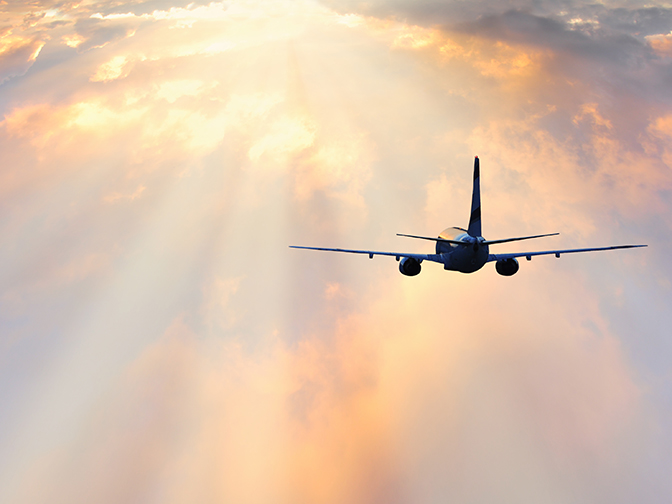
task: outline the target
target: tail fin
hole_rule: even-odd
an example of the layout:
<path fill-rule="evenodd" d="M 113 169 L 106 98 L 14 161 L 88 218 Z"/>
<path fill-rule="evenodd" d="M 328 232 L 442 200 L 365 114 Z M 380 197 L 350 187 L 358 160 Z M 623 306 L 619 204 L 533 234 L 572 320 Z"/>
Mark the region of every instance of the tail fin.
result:
<path fill-rule="evenodd" d="M 471 213 L 468 228 L 468 235 L 475 237 L 480 237 L 482 232 L 481 227 L 481 213 L 480 190 L 480 184 L 479 179 L 480 175 L 479 158 L 475 157 L 472 198 Z"/>

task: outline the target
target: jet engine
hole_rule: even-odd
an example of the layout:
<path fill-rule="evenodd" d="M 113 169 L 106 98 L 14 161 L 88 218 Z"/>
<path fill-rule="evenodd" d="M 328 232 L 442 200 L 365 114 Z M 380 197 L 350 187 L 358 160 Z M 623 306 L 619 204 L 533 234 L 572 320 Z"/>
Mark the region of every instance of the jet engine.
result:
<path fill-rule="evenodd" d="M 405 257 L 400 260 L 399 266 L 399 270 L 403 275 L 410 276 L 414 276 L 419 274 L 421 270 L 421 266 L 419 261 L 411 257 Z"/>
<path fill-rule="evenodd" d="M 501 275 L 506 276 L 511 276 L 515 274 L 519 269 L 519 265 L 518 261 L 514 258 L 509 258 L 507 259 L 503 259 L 496 261 L 495 267 L 497 272 Z"/>

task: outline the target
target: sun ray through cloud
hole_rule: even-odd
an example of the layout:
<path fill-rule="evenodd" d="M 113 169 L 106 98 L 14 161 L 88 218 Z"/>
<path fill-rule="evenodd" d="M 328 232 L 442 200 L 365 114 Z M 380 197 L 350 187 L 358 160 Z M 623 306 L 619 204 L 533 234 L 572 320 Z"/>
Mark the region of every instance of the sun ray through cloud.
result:
<path fill-rule="evenodd" d="M 156 502 L 352 503 L 461 502 L 668 502 L 672 411 L 669 332 L 672 271 L 666 256 L 672 224 L 672 105 L 669 99 L 671 8 L 634 2 L 491 2 L 254 0 L 50 1 L 0 1 L 0 501 L 13 503 Z M 291 244 L 429 253 L 428 244 L 396 237 L 395 232 L 434 236 L 447 226 L 467 226 L 473 158 L 481 158 L 483 232 L 489 239 L 559 232 L 551 247 L 574 248 L 621 243 L 649 243 L 649 249 L 524 260 L 516 277 L 502 278 L 491 268 L 466 276 L 425 263 L 419 277 L 405 278 L 392 258 L 346 257 L 288 249 Z M 500 252 L 519 250 L 517 244 L 501 245 Z"/>

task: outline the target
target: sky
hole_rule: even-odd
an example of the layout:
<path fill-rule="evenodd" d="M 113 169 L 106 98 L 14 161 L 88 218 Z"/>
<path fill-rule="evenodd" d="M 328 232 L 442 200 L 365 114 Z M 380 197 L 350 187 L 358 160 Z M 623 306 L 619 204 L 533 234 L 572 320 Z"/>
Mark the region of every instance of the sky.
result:
<path fill-rule="evenodd" d="M 672 264 L 672 3 L 601 1 L 257 0 L 200 1 L 180 0 L 0 0 L 0 501 L 10 503 L 311 503 L 668 503 L 672 497 Z M 425 263 L 419 277 L 403 277 L 394 259 L 289 249 L 289 244 L 430 253 L 432 244 L 395 236 L 396 232 L 431 236 L 468 223 L 473 159 L 480 157 L 483 233 L 488 239 L 558 232 L 560 236 L 495 246 L 501 252 L 647 243 L 649 248 L 523 260 L 515 277 L 500 277 L 491 264 L 468 276 Z"/>

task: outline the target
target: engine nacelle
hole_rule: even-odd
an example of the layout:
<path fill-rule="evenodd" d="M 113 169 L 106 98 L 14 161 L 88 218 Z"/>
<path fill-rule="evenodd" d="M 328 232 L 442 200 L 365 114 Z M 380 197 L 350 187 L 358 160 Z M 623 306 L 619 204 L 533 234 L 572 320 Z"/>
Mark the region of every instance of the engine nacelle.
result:
<path fill-rule="evenodd" d="M 421 265 L 419 261 L 411 257 L 405 257 L 400 260 L 399 266 L 399 270 L 403 275 L 410 276 L 415 276 L 419 274 L 421 270 Z"/>
<path fill-rule="evenodd" d="M 495 267 L 497 272 L 501 275 L 506 276 L 511 276 L 515 274 L 519 269 L 519 265 L 518 261 L 514 258 L 509 258 L 496 261 Z"/>

